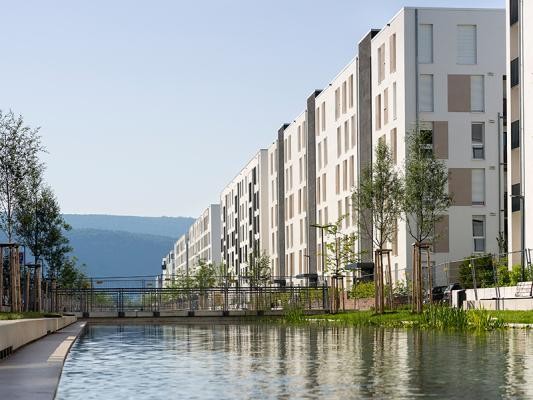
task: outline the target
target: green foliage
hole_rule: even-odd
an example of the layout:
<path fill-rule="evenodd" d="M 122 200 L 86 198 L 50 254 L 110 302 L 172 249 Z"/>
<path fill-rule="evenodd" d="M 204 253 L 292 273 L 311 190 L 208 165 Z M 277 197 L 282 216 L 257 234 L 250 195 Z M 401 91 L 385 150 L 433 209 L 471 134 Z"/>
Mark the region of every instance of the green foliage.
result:
<path fill-rule="evenodd" d="M 470 330 L 487 331 L 502 328 L 506 325 L 502 320 L 494 317 L 489 311 L 481 309 L 469 310 L 436 305 L 426 308 L 421 315 L 420 320 L 420 324 L 422 327 L 438 329 Z"/>
<path fill-rule="evenodd" d="M 428 149 L 428 130 L 416 129 L 409 133 L 407 140 L 407 156 L 405 166 L 404 210 L 408 217 L 407 220 L 408 232 L 417 242 L 422 242 L 431 237 L 435 238 L 434 226 L 446 212 L 451 204 L 451 198 L 448 192 L 448 169 L 444 162 L 436 159 L 432 151 Z"/>
<path fill-rule="evenodd" d="M 78 261 L 76 257 L 69 257 L 65 258 L 57 277 L 57 285 L 62 288 L 90 288 L 90 283 L 87 277 L 83 271 L 86 265 L 78 266 Z"/>
<path fill-rule="evenodd" d="M 266 286 L 270 282 L 271 278 L 271 270 L 270 265 L 271 261 L 269 256 L 265 252 L 259 256 L 255 253 L 250 256 L 246 278 L 248 280 L 250 287 L 256 288 Z"/>
<path fill-rule="evenodd" d="M 363 169 L 359 185 L 352 194 L 352 207 L 362 229 L 368 238 L 372 238 L 375 246 L 379 249 L 383 249 L 386 243 L 391 241 L 395 232 L 397 222 L 402 213 L 403 181 L 397 170 L 390 150 L 384 141 L 379 140 L 375 153 L 375 160 L 371 167 L 367 167 Z"/>
<path fill-rule="evenodd" d="M 373 281 L 371 282 L 361 282 L 353 285 L 350 294 L 351 298 L 359 299 L 366 298 L 373 298 L 375 295 L 375 285 Z"/>
<path fill-rule="evenodd" d="M 468 310 L 468 317 L 469 327 L 476 330 L 481 331 L 488 331 L 505 327 L 505 322 L 502 320 L 494 317 L 488 310 L 481 309 Z"/>
<path fill-rule="evenodd" d="M 473 288 L 473 269 L 475 268 L 476 283 L 478 288 L 490 287 L 494 286 L 495 281 L 494 277 L 493 260 L 492 255 L 489 254 L 481 256 L 473 255 L 472 258 L 468 257 L 465 258 L 460 265 L 459 272 L 459 281 L 464 288 Z"/>
<path fill-rule="evenodd" d="M 289 304 L 284 307 L 283 312 L 283 316 L 285 321 L 289 323 L 301 323 L 305 321 L 306 320 L 305 315 L 301 306 L 294 304 Z"/>
<path fill-rule="evenodd" d="M 333 224 L 324 226 L 328 240 L 325 244 L 326 258 L 325 272 L 344 272 L 346 265 L 357 261 L 358 256 L 354 249 L 355 249 L 355 242 L 357 238 L 354 234 L 343 234 L 341 231 L 343 219 L 347 216 L 342 216 Z"/>
<path fill-rule="evenodd" d="M 15 116 L 13 112 L 6 113 L 0 112 L 0 230 L 4 231 L 11 244 L 15 230 L 16 217 L 15 212 L 19 207 L 21 189 L 27 184 L 27 180 L 36 170 L 42 170 L 42 165 L 38 159 L 38 155 L 43 149 L 40 136 L 38 134 L 38 129 L 32 129 L 24 124 L 23 116 Z"/>
<path fill-rule="evenodd" d="M 420 320 L 419 322 L 422 327 L 438 329 L 449 329 L 466 330 L 468 327 L 468 312 L 462 309 L 440 306 L 430 306 L 424 310 L 420 316 Z"/>
<path fill-rule="evenodd" d="M 216 270 L 213 265 L 209 263 L 209 264 L 202 260 L 199 260 L 198 266 L 194 275 L 194 280 L 196 287 L 202 291 L 206 290 L 206 289 L 214 287 L 217 281 Z"/>
<path fill-rule="evenodd" d="M 532 277 L 531 270 L 527 268 L 525 269 L 524 274 L 525 276 L 523 280 L 522 277 L 522 269 L 520 264 L 516 264 L 518 265 L 514 265 L 509 273 L 510 281 L 510 285 L 513 286 L 517 285 L 519 282 L 524 281 L 531 281 Z"/>
<path fill-rule="evenodd" d="M 406 296 L 410 295 L 412 290 L 412 286 L 410 282 L 406 281 L 397 281 L 393 289 L 393 295 L 396 296 Z"/>

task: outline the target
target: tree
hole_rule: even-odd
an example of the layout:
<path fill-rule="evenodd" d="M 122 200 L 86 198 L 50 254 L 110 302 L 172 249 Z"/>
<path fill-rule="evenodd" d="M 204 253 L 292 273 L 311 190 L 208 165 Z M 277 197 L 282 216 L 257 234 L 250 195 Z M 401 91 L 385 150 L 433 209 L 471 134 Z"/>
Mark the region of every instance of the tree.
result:
<path fill-rule="evenodd" d="M 416 312 L 422 312 L 422 300 L 421 246 L 428 239 L 435 240 L 438 236 L 435 230 L 436 223 L 440 221 L 451 204 L 451 198 L 447 191 L 448 175 L 447 167 L 443 162 L 436 159 L 431 149 L 432 138 L 431 131 L 417 128 L 407 135 L 407 154 L 405 166 L 405 180 L 404 207 L 409 235 L 415 240 L 415 255 L 413 259 L 413 274 L 414 308 Z"/>
<path fill-rule="evenodd" d="M 194 278 L 196 285 L 201 292 L 203 292 L 207 289 L 215 286 L 216 280 L 216 270 L 211 263 L 207 263 L 203 260 L 199 260 L 197 269 L 194 275 Z"/>
<path fill-rule="evenodd" d="M 346 216 L 342 216 L 333 224 L 324 226 L 329 241 L 325 243 L 326 250 L 325 265 L 325 271 L 332 274 L 333 306 L 332 310 L 335 314 L 340 308 L 340 300 L 339 296 L 340 292 L 338 286 L 338 280 L 343 278 L 342 274 L 345 270 L 347 264 L 354 263 L 360 257 L 355 251 L 355 244 L 356 238 L 355 234 L 344 234 L 341 232 L 342 222 Z"/>
<path fill-rule="evenodd" d="M 40 163 L 38 159 L 38 154 L 44 150 L 41 144 L 41 140 L 38 134 L 39 129 L 32 129 L 24 124 L 23 116 L 16 117 L 13 112 L 6 113 L 0 112 L 0 229 L 5 232 L 9 243 L 13 242 L 15 230 L 15 211 L 18 206 L 19 199 L 18 195 L 25 181 L 32 171 L 40 168 Z"/>
<path fill-rule="evenodd" d="M 66 257 L 62 263 L 62 267 L 59 273 L 57 282 L 59 287 L 64 288 L 89 288 L 90 284 L 83 270 L 85 267 L 85 263 L 78 267 L 78 259 L 75 257 Z"/>
<path fill-rule="evenodd" d="M 402 213 L 403 182 L 399 173 L 395 167 L 391 152 L 388 147 L 383 141 L 379 141 L 375 151 L 375 162 L 370 166 L 363 169 L 359 185 L 352 195 L 352 207 L 362 229 L 367 236 L 372 238 L 373 246 L 377 249 L 374 279 L 376 289 L 376 312 L 383 313 L 383 277 L 382 262 L 383 254 L 386 244 L 392 242 L 397 228 L 397 222 L 400 218 Z M 392 306 L 392 294 L 391 267 L 389 261 L 387 274 L 390 286 L 388 291 L 390 299 L 390 306 Z"/>
<path fill-rule="evenodd" d="M 258 255 L 254 252 L 250 257 L 248 268 L 248 273 L 246 277 L 249 283 L 250 287 L 255 288 L 261 287 L 266 285 L 271 279 L 271 270 L 270 265 L 271 261 L 269 256 L 264 251 L 262 255 Z"/>
<path fill-rule="evenodd" d="M 15 227 L 15 231 L 20 242 L 29 248 L 34 257 L 35 263 L 48 251 L 56 246 L 64 243 L 65 239 L 62 232 L 70 229 L 69 225 L 63 219 L 59 205 L 55 196 L 51 188 L 42 184 L 42 179 L 40 171 L 34 169 L 27 179 L 27 183 L 22 186 L 18 193 L 19 200 L 15 212 L 16 222 Z"/>

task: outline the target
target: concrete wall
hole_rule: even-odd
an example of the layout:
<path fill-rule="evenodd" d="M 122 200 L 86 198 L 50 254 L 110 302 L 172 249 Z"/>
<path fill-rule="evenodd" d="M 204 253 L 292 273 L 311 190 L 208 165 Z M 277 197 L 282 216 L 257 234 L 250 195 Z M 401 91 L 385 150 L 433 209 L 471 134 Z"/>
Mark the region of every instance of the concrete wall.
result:
<path fill-rule="evenodd" d="M 0 351 L 12 346 L 13 351 L 24 345 L 65 327 L 73 323 L 78 319 L 74 316 L 64 316 L 60 318 L 43 318 L 18 320 L 0 321 Z"/>

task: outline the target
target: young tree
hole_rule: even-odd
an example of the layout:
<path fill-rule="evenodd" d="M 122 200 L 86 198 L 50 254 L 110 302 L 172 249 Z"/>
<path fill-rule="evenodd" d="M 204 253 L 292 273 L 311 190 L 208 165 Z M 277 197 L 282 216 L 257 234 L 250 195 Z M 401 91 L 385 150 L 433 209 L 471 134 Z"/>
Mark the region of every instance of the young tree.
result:
<path fill-rule="evenodd" d="M 413 273 L 414 309 L 417 313 L 422 311 L 422 284 L 421 255 L 420 246 L 428 239 L 435 240 L 437 236 L 434 229 L 436 223 L 440 221 L 451 204 L 451 198 L 447 191 L 448 175 L 447 167 L 443 162 L 436 159 L 431 147 L 432 139 L 430 131 L 417 128 L 410 132 L 407 137 L 407 155 L 405 165 L 405 184 L 404 207 L 409 235 L 415 240 L 415 255 L 413 259 Z"/>
<path fill-rule="evenodd" d="M 254 288 L 258 288 L 266 285 L 271 279 L 271 270 L 270 265 L 271 261 L 269 256 L 264 252 L 260 255 L 254 254 L 250 255 L 250 257 L 248 269 L 248 273 L 246 277 L 249 283 L 250 287 Z"/>
<path fill-rule="evenodd" d="M 38 154 L 43 150 L 40 137 L 38 134 L 38 129 L 32 129 L 24 124 L 22 116 L 16 117 L 13 112 L 6 113 L 0 112 L 0 229 L 5 232 L 9 243 L 13 242 L 15 230 L 15 213 L 19 200 L 18 194 L 29 174 L 39 168 L 40 163 L 38 159 Z"/>
<path fill-rule="evenodd" d="M 342 274 L 345 270 L 347 265 L 355 262 L 359 259 L 359 255 L 355 251 L 355 242 L 357 238 L 354 234 L 343 234 L 341 231 L 342 223 L 346 216 L 342 216 L 333 224 L 324 226 L 328 239 L 325 245 L 326 249 L 325 266 L 325 271 L 331 274 L 332 278 L 333 302 L 332 312 L 336 313 L 340 307 L 340 292 L 338 286 L 338 280 L 342 278 Z"/>
<path fill-rule="evenodd" d="M 379 141 L 375 151 L 375 162 L 370 166 L 363 169 L 359 184 L 352 194 L 352 208 L 359 221 L 361 229 L 367 236 L 372 238 L 373 246 L 377 249 L 375 259 L 376 260 L 374 278 L 376 290 L 376 313 L 384 312 L 383 305 L 383 255 L 386 244 L 392 242 L 397 228 L 397 222 L 400 218 L 402 213 L 403 180 L 396 168 L 391 152 L 386 143 Z M 389 302 L 392 307 L 392 294 L 391 267 L 389 262 L 387 274 L 390 286 L 388 292 L 390 297 Z"/>
<path fill-rule="evenodd" d="M 203 292 L 207 289 L 215 286 L 217 277 L 216 276 L 216 270 L 211 263 L 207 264 L 204 260 L 200 260 L 196 271 L 194 275 L 195 282 L 197 287 Z"/>

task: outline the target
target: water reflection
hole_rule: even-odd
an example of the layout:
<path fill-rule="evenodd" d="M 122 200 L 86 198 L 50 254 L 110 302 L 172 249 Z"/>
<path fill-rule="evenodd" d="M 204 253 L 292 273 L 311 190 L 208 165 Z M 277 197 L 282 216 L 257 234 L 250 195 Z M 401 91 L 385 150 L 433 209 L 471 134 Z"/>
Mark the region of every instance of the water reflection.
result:
<path fill-rule="evenodd" d="M 57 399 L 194 398 L 202 399 L 241 398 L 380 398 L 405 399 L 417 396 L 447 398 L 516 398 L 533 397 L 533 392 L 526 383 L 533 377 L 529 366 L 532 356 L 533 334 L 527 331 L 497 332 L 481 336 L 412 330 L 332 327 L 295 327 L 256 325 L 145 325 L 99 326 L 90 326 L 86 335 L 75 344 L 66 362 L 57 395 Z"/>

